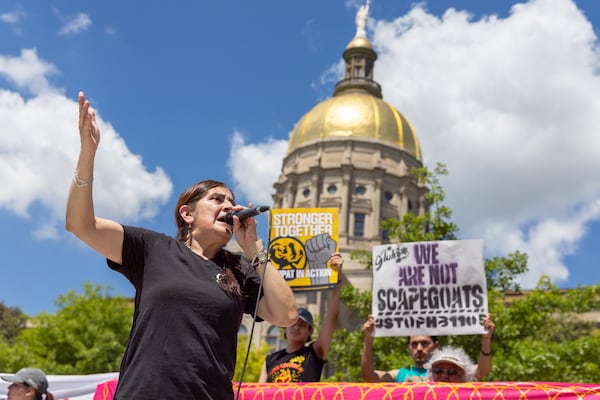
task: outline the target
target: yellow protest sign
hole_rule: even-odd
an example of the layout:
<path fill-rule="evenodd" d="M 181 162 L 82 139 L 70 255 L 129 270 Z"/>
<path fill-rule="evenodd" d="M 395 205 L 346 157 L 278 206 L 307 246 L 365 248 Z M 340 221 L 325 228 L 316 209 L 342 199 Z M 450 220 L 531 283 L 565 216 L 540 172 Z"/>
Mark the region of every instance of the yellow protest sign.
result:
<path fill-rule="evenodd" d="M 328 266 L 328 259 L 338 250 L 338 224 L 339 212 L 337 208 L 293 208 L 291 209 L 275 209 L 271 211 L 269 251 L 269 257 L 271 262 L 288 283 L 293 290 L 313 290 L 334 287 L 338 279 L 337 272 Z"/>

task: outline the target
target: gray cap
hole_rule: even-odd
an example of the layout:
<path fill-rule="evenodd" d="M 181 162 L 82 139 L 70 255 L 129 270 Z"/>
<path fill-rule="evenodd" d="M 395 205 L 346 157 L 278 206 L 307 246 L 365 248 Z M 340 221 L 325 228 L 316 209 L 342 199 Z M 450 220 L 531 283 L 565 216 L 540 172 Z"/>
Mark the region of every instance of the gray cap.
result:
<path fill-rule="evenodd" d="M 1 379 L 8 382 L 19 383 L 24 383 L 34 388 L 39 392 L 43 394 L 47 393 L 48 386 L 48 382 L 46 376 L 42 370 L 35 368 L 23 368 L 13 375 L 6 375 L 0 376 Z"/>

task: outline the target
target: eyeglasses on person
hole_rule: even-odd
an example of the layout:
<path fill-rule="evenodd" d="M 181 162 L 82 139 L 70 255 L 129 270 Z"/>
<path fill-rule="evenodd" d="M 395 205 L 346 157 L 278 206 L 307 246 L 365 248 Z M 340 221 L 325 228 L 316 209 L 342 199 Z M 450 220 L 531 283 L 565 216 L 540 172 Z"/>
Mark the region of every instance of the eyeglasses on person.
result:
<path fill-rule="evenodd" d="M 449 376 L 453 376 L 460 375 L 463 373 L 460 370 L 453 368 L 444 369 L 440 367 L 435 367 L 431 369 L 433 373 L 439 375 L 443 374 L 447 374 Z"/>

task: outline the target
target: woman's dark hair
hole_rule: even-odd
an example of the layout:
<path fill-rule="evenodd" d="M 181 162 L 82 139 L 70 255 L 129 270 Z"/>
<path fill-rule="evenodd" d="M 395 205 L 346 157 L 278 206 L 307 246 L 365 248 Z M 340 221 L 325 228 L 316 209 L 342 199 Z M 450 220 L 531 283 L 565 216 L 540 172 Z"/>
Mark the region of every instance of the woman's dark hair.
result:
<path fill-rule="evenodd" d="M 196 183 L 187 188 L 180 196 L 176 205 L 174 214 L 177 227 L 177 232 L 176 239 L 186 243 L 189 241 L 191 246 L 191 233 L 188 225 L 180 215 L 179 210 L 183 205 L 188 205 L 191 209 L 195 208 L 197 202 L 206 196 L 211 189 L 218 187 L 224 188 L 232 192 L 224 183 L 213 180 L 205 180 Z M 211 259 L 224 270 L 222 276 L 217 276 L 217 282 L 220 288 L 233 297 L 238 298 L 242 297 L 239 281 L 236 275 L 242 276 L 240 265 L 240 258 L 222 249 Z"/>
<path fill-rule="evenodd" d="M 48 391 L 46 393 L 45 400 L 54 400 L 54 396 Z M 40 394 L 37 390 L 36 392 L 36 396 L 35 400 L 43 400 L 42 394 Z"/>
<path fill-rule="evenodd" d="M 32 387 L 34 389 L 35 393 L 35 395 L 34 400 L 54 400 L 54 395 L 53 397 L 52 393 L 47 390 L 46 391 L 45 396 L 38 390 L 35 387 L 31 386 L 25 382 L 22 383 L 28 387 Z"/>

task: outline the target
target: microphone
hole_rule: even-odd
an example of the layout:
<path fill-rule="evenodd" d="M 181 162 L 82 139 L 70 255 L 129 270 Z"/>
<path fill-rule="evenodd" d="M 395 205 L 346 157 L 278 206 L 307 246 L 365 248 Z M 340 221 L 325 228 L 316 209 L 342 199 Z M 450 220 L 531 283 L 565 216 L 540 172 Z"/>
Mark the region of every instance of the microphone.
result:
<path fill-rule="evenodd" d="M 259 214 L 269 210 L 271 208 L 268 206 L 257 206 L 252 208 L 248 208 L 238 211 L 231 211 L 226 214 L 223 220 L 228 224 L 233 226 L 233 217 L 236 216 L 242 221 L 248 218 L 253 217 Z"/>

